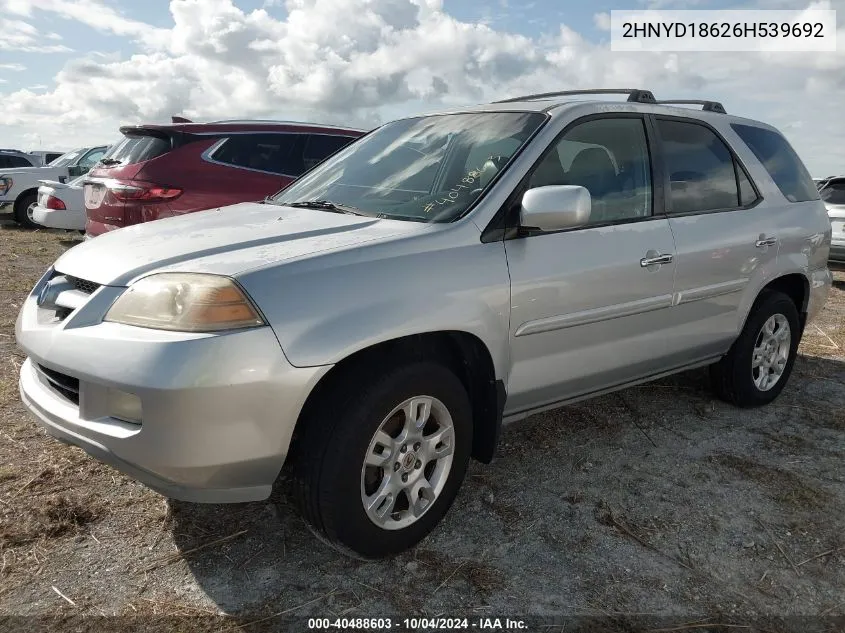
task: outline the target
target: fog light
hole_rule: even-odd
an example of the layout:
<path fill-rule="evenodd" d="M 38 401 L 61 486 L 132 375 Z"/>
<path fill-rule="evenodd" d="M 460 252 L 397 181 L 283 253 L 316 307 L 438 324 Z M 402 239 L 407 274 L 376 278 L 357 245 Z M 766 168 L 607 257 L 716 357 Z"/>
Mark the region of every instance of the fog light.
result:
<path fill-rule="evenodd" d="M 142 420 L 142 412 L 140 399 L 137 395 L 115 389 L 109 389 L 109 416 L 130 423 L 140 425 Z"/>

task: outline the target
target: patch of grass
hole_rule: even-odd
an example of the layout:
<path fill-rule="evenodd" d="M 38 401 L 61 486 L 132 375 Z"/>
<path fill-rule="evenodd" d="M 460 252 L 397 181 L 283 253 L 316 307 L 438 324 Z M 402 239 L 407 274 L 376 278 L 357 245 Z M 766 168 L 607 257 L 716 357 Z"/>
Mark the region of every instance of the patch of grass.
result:
<path fill-rule="evenodd" d="M 19 546 L 42 539 L 52 539 L 81 532 L 83 527 L 97 520 L 99 514 L 93 509 L 95 505 L 86 500 L 71 499 L 65 496 L 49 497 L 42 502 L 30 505 L 12 515 L 0 517 L 0 548 Z"/>
<path fill-rule="evenodd" d="M 795 474 L 778 467 L 762 464 L 746 457 L 729 454 L 720 454 L 711 457 L 711 461 L 731 470 L 756 483 L 765 488 L 773 499 L 781 504 L 801 510 L 816 509 L 823 507 L 830 499 L 829 494 L 823 490 L 814 487 Z"/>
<path fill-rule="evenodd" d="M 18 478 L 18 473 L 12 468 L 8 466 L 0 467 L 0 483 Z"/>

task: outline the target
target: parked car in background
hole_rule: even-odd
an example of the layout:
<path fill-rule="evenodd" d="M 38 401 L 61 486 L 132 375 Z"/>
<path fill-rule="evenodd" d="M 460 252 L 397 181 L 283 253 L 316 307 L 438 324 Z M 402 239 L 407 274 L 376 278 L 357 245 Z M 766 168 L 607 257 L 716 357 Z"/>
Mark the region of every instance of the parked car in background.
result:
<path fill-rule="evenodd" d="M 0 149 L 0 170 L 15 168 L 40 166 L 40 158 L 14 149 Z"/>
<path fill-rule="evenodd" d="M 62 183 L 87 173 L 105 154 L 109 146 L 98 146 L 77 149 L 62 155 L 46 166 L 33 166 L 4 169 L 0 169 L 0 207 L 12 205 L 14 219 L 23 226 L 34 228 L 39 225 L 32 219 L 32 212 L 37 205 L 38 189 L 42 180 L 54 180 Z"/>
<path fill-rule="evenodd" d="M 57 181 L 43 180 L 38 190 L 37 204 L 32 211 L 32 219 L 35 223 L 44 227 L 79 231 L 84 232 L 86 220 L 83 185 L 85 174 L 67 183 L 62 183 Z"/>
<path fill-rule="evenodd" d="M 845 177 L 831 177 L 826 180 L 820 191 L 820 195 L 826 206 L 832 227 L 832 239 L 830 255 L 830 266 L 840 269 L 845 269 Z"/>
<path fill-rule="evenodd" d="M 640 90 L 617 102 L 591 100 L 572 92 L 532 95 L 466 109 L 390 122 L 350 145 L 270 199 L 118 230 L 70 249 L 47 270 L 24 302 L 16 324 L 16 340 L 27 356 L 20 373 L 21 399 L 50 433 L 85 450 L 171 497 L 196 502 L 240 502 L 266 499 L 285 463 L 294 498 L 317 534 L 342 550 L 366 557 L 394 554 L 414 545 L 436 526 L 456 497 L 471 457 L 486 462 L 494 457 L 502 422 L 695 367 L 709 366 L 715 394 L 739 407 L 757 407 L 773 402 L 787 384 L 805 326 L 824 306 L 832 281 L 829 269 L 830 221 L 809 174 L 785 138 L 770 125 L 726 114 L 721 104 L 701 100 L 702 109 L 671 107 Z M 201 142 L 217 159 L 238 155 L 223 141 Z"/>
<path fill-rule="evenodd" d="M 118 228 L 158 219 L 242 202 L 259 200 L 282 189 L 307 170 L 363 134 L 362 130 L 305 123 L 262 121 L 222 121 L 211 123 L 181 122 L 163 125 L 140 125 L 120 128 L 124 138 L 113 146 L 87 178 L 84 187 L 87 216 L 86 235 L 95 236 Z"/>
<path fill-rule="evenodd" d="M 53 161 L 63 156 L 66 152 L 49 151 L 39 150 L 35 150 L 28 153 L 41 159 L 41 165 L 47 165 Z"/>

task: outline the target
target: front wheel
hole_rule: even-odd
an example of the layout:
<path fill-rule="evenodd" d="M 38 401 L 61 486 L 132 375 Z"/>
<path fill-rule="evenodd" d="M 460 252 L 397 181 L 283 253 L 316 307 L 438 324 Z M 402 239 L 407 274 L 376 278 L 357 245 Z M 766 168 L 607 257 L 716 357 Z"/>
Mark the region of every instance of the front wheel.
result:
<path fill-rule="evenodd" d="M 307 521 L 321 538 L 338 548 L 365 558 L 376 558 L 398 553 L 413 546 L 427 535 L 445 515 L 457 494 L 467 468 L 472 437 L 472 417 L 468 396 L 460 380 L 447 368 L 431 362 L 419 362 L 395 368 L 375 378 L 357 380 L 350 374 L 321 399 L 321 403 L 302 421 L 304 429 L 294 451 L 294 476 L 299 504 Z"/>
<path fill-rule="evenodd" d="M 756 302 L 749 315 L 744 328 L 726 356 L 722 360 L 711 367 L 711 379 L 716 393 L 723 399 L 741 407 L 761 406 L 772 402 L 782 391 L 792 371 L 801 335 L 798 311 L 791 298 L 779 291 L 765 294 Z"/>

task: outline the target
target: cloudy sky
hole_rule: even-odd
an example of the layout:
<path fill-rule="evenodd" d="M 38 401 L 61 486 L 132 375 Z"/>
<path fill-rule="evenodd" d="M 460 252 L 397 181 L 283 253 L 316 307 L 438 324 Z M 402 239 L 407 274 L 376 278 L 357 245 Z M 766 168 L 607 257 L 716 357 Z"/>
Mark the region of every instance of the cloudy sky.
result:
<path fill-rule="evenodd" d="M 845 172 L 845 0 L 290 0 L 0 0 L 0 146 L 27 149 L 61 149 L 116 140 L 121 123 L 163 122 L 176 113 L 199 121 L 226 118 L 277 118 L 372 126 L 396 117 L 535 91 L 592 87 L 641 87 L 653 90 L 659 98 L 706 98 L 722 101 L 730 112 L 763 120 L 781 127 L 816 177 Z M 609 46 L 608 13 L 611 9 L 672 8 L 812 8 L 837 8 L 837 53 L 612 53 Z"/>

